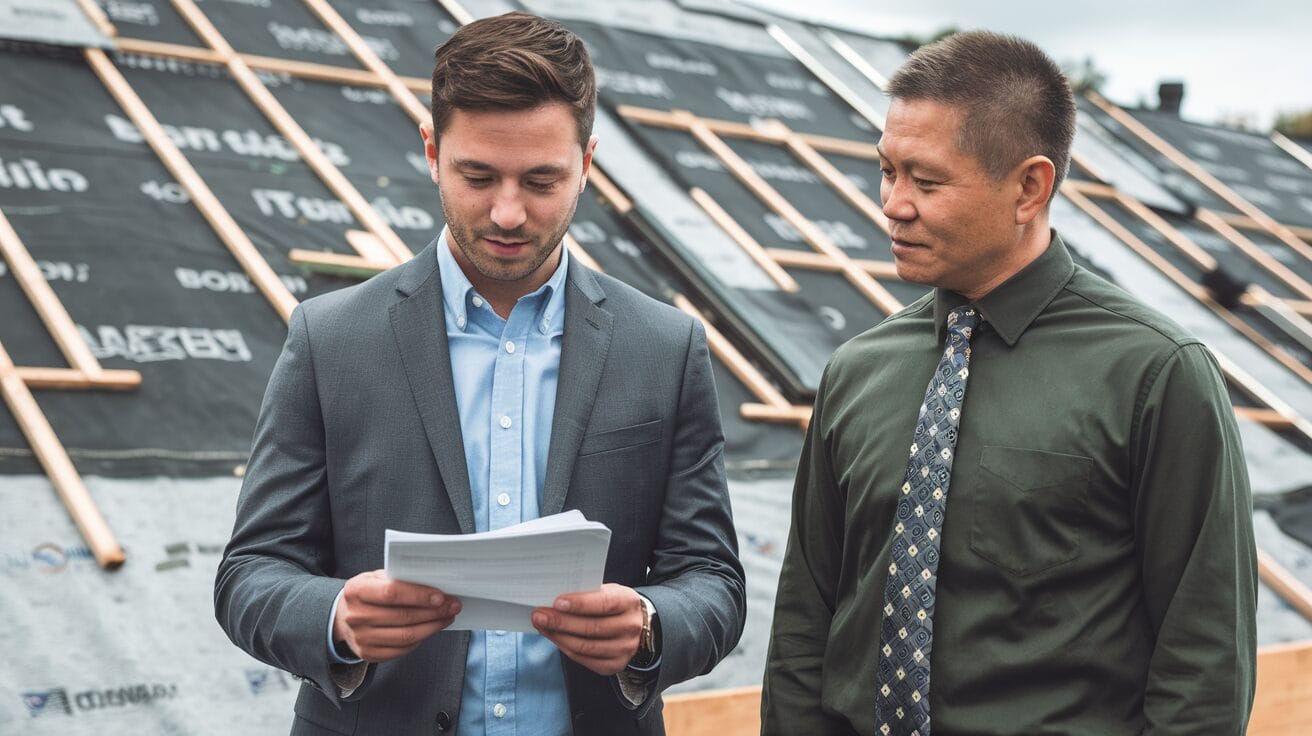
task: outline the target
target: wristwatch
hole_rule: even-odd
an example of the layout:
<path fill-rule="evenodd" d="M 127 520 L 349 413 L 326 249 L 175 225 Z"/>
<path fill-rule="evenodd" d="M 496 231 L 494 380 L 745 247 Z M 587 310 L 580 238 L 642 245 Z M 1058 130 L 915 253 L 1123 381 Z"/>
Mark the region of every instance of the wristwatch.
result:
<path fill-rule="evenodd" d="M 639 595 L 640 599 L 643 605 L 643 621 L 638 650 L 629 663 L 629 667 L 635 669 L 648 669 L 659 659 L 660 643 L 660 631 L 659 618 L 653 603 L 644 596 Z"/>

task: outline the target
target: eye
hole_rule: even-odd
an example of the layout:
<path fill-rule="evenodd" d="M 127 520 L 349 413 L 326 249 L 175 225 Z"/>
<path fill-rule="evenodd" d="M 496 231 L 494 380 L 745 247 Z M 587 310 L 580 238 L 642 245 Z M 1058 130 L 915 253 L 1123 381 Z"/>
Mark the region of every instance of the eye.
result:
<path fill-rule="evenodd" d="M 934 187 L 938 185 L 938 182 L 933 181 L 919 178 L 914 179 L 917 186 L 923 189 L 929 189 Z"/>
<path fill-rule="evenodd" d="M 890 167 L 881 167 L 880 171 L 883 177 L 890 180 L 894 178 L 894 170 Z"/>
<path fill-rule="evenodd" d="M 470 186 L 477 188 L 486 186 L 492 182 L 491 177 L 478 177 L 465 175 L 464 178 L 465 182 Z"/>
<path fill-rule="evenodd" d="M 552 190 L 556 185 L 558 180 L 550 180 L 546 181 L 538 180 L 528 180 L 526 185 L 530 188 L 542 192 L 547 192 Z"/>

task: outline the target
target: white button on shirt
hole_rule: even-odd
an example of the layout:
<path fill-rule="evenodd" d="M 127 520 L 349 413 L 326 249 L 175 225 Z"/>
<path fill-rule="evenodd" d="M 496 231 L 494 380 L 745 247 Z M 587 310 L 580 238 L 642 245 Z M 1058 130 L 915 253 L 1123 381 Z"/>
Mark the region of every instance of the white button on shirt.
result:
<path fill-rule="evenodd" d="M 499 425 L 504 429 L 509 429 L 512 425 L 512 421 L 510 417 L 503 415 L 499 421 Z"/>
<path fill-rule="evenodd" d="M 482 307 L 484 303 L 482 299 L 478 296 L 474 296 L 471 300 L 474 307 L 478 308 Z"/>
<path fill-rule="evenodd" d="M 505 705 L 500 703 L 494 704 L 493 711 L 492 711 L 494 716 L 499 719 L 502 718 L 506 715 L 507 709 Z"/>
<path fill-rule="evenodd" d="M 498 504 L 503 507 L 509 505 L 511 499 L 508 493 L 501 493 L 497 498 Z"/>
<path fill-rule="evenodd" d="M 515 352 L 515 343 L 512 341 L 507 341 L 505 344 L 505 349 L 507 353 L 512 354 Z"/>

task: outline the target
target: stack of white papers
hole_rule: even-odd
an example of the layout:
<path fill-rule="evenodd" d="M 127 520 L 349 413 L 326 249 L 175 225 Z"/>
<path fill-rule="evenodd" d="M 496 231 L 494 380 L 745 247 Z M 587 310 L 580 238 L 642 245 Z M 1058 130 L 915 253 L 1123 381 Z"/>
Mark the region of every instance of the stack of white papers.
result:
<path fill-rule="evenodd" d="M 461 599 L 462 609 L 450 629 L 472 630 L 534 631 L 530 616 L 534 607 L 550 607 L 560 594 L 597 590 L 601 587 L 611 532 L 603 523 L 589 521 L 576 509 L 487 532 L 471 534 L 438 535 L 386 530 L 384 568 L 388 578 L 431 586 Z"/>

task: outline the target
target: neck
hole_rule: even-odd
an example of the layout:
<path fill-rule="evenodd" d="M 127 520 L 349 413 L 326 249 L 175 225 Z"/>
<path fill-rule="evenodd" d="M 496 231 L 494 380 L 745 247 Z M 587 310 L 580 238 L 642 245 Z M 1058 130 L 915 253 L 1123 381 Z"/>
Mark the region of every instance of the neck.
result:
<path fill-rule="evenodd" d="M 500 280 L 487 277 L 471 262 L 465 256 L 448 231 L 448 247 L 457 264 L 478 293 L 484 298 L 495 313 L 503 319 L 508 319 L 513 308 L 520 298 L 537 290 L 550 279 L 561 261 L 563 245 L 557 246 L 542 264 L 534 271 L 524 278 L 515 280 Z"/>
<path fill-rule="evenodd" d="M 1018 239 L 1001 268 L 997 270 L 991 279 L 968 292 L 964 291 L 960 292 L 964 297 L 973 302 L 983 297 L 1021 271 L 1029 265 L 1046 251 L 1051 242 L 1051 231 L 1049 227 L 1046 211 L 1020 228 Z"/>

